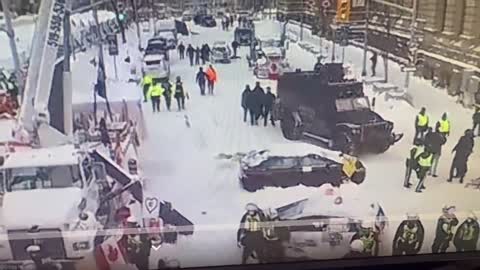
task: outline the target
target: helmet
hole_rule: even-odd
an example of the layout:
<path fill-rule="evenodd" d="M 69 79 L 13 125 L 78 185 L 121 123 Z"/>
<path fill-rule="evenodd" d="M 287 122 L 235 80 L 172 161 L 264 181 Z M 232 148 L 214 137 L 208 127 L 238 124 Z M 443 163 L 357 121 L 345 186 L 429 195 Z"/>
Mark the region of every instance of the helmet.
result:
<path fill-rule="evenodd" d="M 258 211 L 258 209 L 259 209 L 257 205 L 253 203 L 248 203 L 245 208 L 247 212 L 248 211 Z"/>
<path fill-rule="evenodd" d="M 364 250 L 364 245 L 362 241 L 358 239 L 351 242 L 350 247 L 351 251 L 359 252 L 363 252 Z"/>
<path fill-rule="evenodd" d="M 407 220 L 418 220 L 419 218 L 417 213 L 407 213 Z"/>

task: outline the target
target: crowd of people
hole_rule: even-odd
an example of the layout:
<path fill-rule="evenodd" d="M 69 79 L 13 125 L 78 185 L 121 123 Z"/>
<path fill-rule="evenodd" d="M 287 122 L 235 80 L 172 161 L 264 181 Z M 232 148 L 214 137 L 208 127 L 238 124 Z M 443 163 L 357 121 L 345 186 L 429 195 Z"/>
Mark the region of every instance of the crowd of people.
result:
<path fill-rule="evenodd" d="M 188 44 L 187 48 L 183 43 L 184 42 L 179 42 L 181 43 L 177 46 L 177 50 L 179 55 L 180 60 L 186 59 L 185 58 L 185 54 L 187 55 L 189 60 L 190 66 L 199 65 L 205 65 L 207 61 L 208 63 L 210 60 L 211 50 L 210 46 L 206 43 L 201 46 L 194 47 L 192 44 Z"/>
<path fill-rule="evenodd" d="M 243 110 L 243 121 L 247 123 L 247 116 L 251 117 L 250 118 L 250 123 L 252 126 L 258 125 L 258 121 L 262 116 L 264 120 L 264 126 L 268 126 L 267 125 L 269 119 L 273 127 L 275 124 L 272 114 L 273 107 L 276 97 L 272 92 L 271 87 L 266 87 L 267 91 L 266 93 L 258 81 L 252 90 L 248 84 L 242 93 L 241 98 L 241 106 Z"/>
<path fill-rule="evenodd" d="M 420 193 L 426 188 L 424 184 L 427 176 L 438 177 L 437 173 L 439 161 L 442 153 L 442 148 L 446 143 L 450 135 L 451 125 L 447 113 L 443 114 L 440 120 L 435 123 L 434 128 L 430 125 L 430 119 L 424 106 L 415 118 L 414 146 L 410 151 L 406 164 L 406 172 L 404 185 L 407 189 L 411 187 L 410 179 L 412 172 L 416 172 L 417 177 L 419 181 L 415 191 Z M 454 156 L 447 181 L 452 182 L 454 178 L 458 178 L 460 183 L 463 183 L 468 169 L 468 161 L 470 156 L 473 152 L 474 144 L 474 131 L 480 124 L 480 109 L 477 108 L 472 118 L 473 122 L 473 128 L 465 130 L 464 134 L 459 140 L 452 150 Z"/>

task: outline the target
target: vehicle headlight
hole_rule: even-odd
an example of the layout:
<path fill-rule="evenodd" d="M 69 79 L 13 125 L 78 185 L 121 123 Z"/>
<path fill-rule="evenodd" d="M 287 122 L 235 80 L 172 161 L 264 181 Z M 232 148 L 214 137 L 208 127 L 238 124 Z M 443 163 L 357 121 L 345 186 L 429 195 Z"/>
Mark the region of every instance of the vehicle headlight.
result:
<path fill-rule="evenodd" d="M 352 134 L 360 134 L 360 129 L 356 128 L 355 128 L 351 130 Z"/>
<path fill-rule="evenodd" d="M 82 241 L 78 242 L 74 242 L 72 245 L 74 251 L 86 250 L 90 249 L 90 242 L 88 241 Z"/>

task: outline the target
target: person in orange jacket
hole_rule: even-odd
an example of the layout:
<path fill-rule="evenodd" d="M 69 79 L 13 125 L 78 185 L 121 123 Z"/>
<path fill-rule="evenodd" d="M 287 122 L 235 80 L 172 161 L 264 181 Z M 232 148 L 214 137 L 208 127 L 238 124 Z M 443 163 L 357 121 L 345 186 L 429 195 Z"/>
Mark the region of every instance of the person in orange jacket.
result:
<path fill-rule="evenodd" d="M 209 95 L 213 95 L 214 93 L 214 86 L 217 80 L 217 73 L 215 69 L 214 69 L 212 65 L 209 65 L 209 67 L 206 72 L 208 84 L 208 93 Z"/>

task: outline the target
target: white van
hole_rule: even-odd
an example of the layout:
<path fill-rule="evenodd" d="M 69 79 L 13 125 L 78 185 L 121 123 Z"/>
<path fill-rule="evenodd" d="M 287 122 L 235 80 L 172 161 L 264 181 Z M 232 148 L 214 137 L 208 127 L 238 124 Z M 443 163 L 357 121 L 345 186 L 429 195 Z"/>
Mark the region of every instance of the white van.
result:
<path fill-rule="evenodd" d="M 165 55 L 161 54 L 147 54 L 144 56 L 143 63 L 143 71 L 144 75 L 149 75 L 154 79 L 159 80 L 168 79 L 170 75 L 170 69 L 169 62 L 166 60 Z"/>

